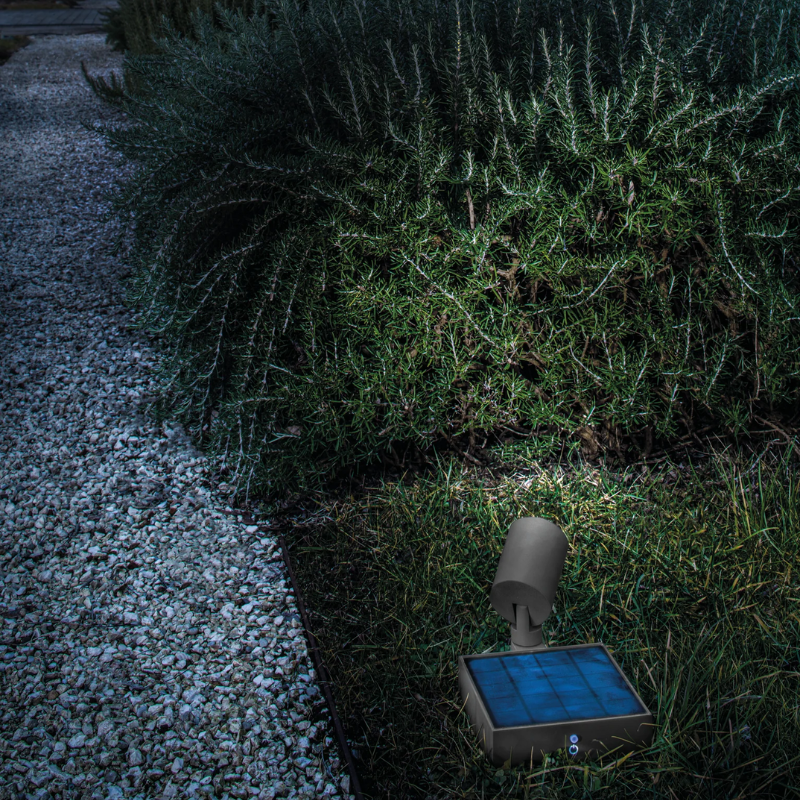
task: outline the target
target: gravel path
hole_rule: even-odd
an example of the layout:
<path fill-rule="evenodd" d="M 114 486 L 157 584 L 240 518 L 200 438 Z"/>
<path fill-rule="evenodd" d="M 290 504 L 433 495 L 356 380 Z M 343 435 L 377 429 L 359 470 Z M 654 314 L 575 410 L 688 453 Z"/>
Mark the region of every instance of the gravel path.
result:
<path fill-rule="evenodd" d="M 348 796 L 347 772 L 340 763 L 277 542 L 263 530 L 242 524 L 225 504 L 225 485 L 214 482 L 214 466 L 192 447 L 179 427 L 155 425 L 144 412 L 153 390 L 152 367 L 156 356 L 121 300 L 125 257 L 111 255 L 114 224 L 104 225 L 102 193 L 127 166 L 79 123 L 123 119 L 93 96 L 79 69 L 83 59 L 91 75 L 121 69 L 121 55 L 104 45 L 104 34 L 38 37 L 0 69 L 0 569 L 0 798 L 245 798 Z"/>

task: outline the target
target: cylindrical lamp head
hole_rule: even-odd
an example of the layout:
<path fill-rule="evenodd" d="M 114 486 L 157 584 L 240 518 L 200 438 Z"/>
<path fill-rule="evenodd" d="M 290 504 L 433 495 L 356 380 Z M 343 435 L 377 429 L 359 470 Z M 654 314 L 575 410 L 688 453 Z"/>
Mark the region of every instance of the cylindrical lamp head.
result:
<path fill-rule="evenodd" d="M 540 626 L 550 614 L 565 560 L 568 547 L 567 537 L 559 527 L 546 519 L 535 517 L 524 517 L 512 523 L 500 559 L 490 595 L 490 601 L 496 612 L 512 624 L 516 623 L 514 605 L 523 605 L 527 607 L 532 626 Z"/>

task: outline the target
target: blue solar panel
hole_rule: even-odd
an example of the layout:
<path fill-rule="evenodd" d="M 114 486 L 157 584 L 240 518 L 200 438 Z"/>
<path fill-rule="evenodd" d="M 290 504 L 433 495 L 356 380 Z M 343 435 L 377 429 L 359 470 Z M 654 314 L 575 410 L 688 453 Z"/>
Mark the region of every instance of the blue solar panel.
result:
<path fill-rule="evenodd" d="M 645 709 L 628 686 L 618 668 L 601 646 L 561 650 L 546 650 L 516 654 L 500 654 L 496 657 L 468 659 L 467 665 L 495 726 L 499 728 L 542 724 L 644 713 Z"/>

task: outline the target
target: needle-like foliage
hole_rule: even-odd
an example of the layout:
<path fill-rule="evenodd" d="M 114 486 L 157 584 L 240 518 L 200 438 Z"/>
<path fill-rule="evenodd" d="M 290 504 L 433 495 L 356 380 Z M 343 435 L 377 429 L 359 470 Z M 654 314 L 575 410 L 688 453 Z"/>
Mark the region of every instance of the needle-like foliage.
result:
<path fill-rule="evenodd" d="M 797 0 L 761 2 L 583 2 L 520 0 L 352 0 L 260 1 L 252 18 L 217 7 L 227 29 L 196 13 L 196 43 L 168 29 L 157 56 L 126 57 L 125 71 L 144 91 L 87 77 L 97 94 L 129 113 L 129 127 L 100 129 L 109 143 L 140 166 L 115 199 L 115 212 L 135 220 L 134 276 L 128 300 L 142 309 L 142 324 L 164 336 L 161 412 L 176 414 L 228 463 L 241 495 L 308 488 L 406 442 L 424 451 L 437 441 L 559 429 L 581 437 L 589 455 L 604 450 L 620 456 L 710 424 L 743 432 L 755 417 L 788 413 L 797 407 L 800 367 L 798 204 L 800 196 L 800 50 Z"/>

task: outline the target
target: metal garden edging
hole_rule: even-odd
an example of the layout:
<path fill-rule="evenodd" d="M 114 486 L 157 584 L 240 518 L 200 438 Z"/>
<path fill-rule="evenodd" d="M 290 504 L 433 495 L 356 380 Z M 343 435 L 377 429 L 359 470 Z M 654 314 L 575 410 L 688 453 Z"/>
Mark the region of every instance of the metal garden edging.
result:
<path fill-rule="evenodd" d="M 288 547 L 283 535 L 279 535 L 279 539 L 284 559 L 302 619 L 315 669 L 317 673 L 317 682 L 321 685 L 333 723 L 340 750 L 346 762 L 350 779 L 350 794 L 354 795 L 356 800 L 363 800 L 360 784 L 352 754 L 347 743 L 345 732 L 337 713 L 330 687 L 330 677 L 321 657 L 320 649 L 310 627 L 305 607 L 300 590 L 297 584 L 289 556 Z"/>

